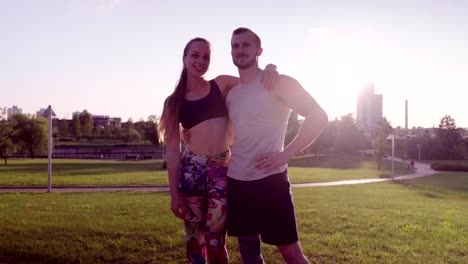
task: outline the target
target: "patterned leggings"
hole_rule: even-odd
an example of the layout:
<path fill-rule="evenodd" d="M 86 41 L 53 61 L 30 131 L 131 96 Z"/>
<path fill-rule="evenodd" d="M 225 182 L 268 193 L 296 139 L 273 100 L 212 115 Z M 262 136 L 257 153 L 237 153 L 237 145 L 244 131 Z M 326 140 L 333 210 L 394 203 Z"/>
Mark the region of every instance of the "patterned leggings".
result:
<path fill-rule="evenodd" d="M 182 196 L 184 201 L 184 206 L 187 213 L 185 221 L 187 261 L 194 264 L 206 263 L 206 257 L 209 263 L 228 263 L 228 254 L 225 246 L 226 230 L 226 201 L 227 167 L 230 157 L 230 151 L 228 150 L 213 156 L 199 155 L 186 150 L 182 153 L 181 166 L 179 173 L 179 192 Z"/>

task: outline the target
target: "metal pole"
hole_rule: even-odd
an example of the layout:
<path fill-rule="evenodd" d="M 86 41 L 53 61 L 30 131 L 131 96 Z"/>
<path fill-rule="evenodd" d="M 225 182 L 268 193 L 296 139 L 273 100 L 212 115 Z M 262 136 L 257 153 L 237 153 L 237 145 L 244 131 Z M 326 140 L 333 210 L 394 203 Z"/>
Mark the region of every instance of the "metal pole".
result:
<path fill-rule="evenodd" d="M 163 151 L 162 155 L 163 161 L 163 166 L 162 164 L 163 169 L 166 169 L 167 167 L 167 158 L 166 141 L 164 141 L 163 146 Z"/>
<path fill-rule="evenodd" d="M 419 162 L 421 159 L 421 145 L 418 145 L 418 152 L 419 150 L 418 156 Z"/>
<path fill-rule="evenodd" d="M 49 106 L 48 121 L 48 187 L 47 192 L 51 192 L 51 186 L 52 168 L 52 123 L 52 110 L 51 106 Z"/>
<path fill-rule="evenodd" d="M 394 161 L 395 151 L 395 136 L 396 135 L 392 134 L 392 175 L 391 177 L 392 181 L 395 175 Z"/>

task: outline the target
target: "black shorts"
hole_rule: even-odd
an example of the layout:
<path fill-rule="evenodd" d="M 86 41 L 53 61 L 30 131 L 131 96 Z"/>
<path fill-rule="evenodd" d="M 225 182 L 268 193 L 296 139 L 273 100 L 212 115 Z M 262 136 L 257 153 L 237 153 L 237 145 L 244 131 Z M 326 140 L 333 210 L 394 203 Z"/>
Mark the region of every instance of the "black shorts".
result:
<path fill-rule="evenodd" d="M 297 242 L 298 238 L 294 208 L 290 186 L 286 170 L 282 173 L 272 175 L 259 180 L 251 181 L 240 181 L 228 177 L 227 186 L 227 227 L 229 236 L 248 236 L 261 234 L 262 242 L 273 245 L 288 245 Z"/>

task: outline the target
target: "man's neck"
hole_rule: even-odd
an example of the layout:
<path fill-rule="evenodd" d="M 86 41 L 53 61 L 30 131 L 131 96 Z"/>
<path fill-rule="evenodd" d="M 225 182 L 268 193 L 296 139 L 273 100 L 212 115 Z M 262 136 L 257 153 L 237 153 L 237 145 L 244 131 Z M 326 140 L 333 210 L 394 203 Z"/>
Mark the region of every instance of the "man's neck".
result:
<path fill-rule="evenodd" d="M 248 83 L 256 79 L 258 75 L 261 70 L 256 63 L 254 66 L 253 64 L 250 68 L 246 69 L 239 69 L 239 75 L 241 83 Z"/>

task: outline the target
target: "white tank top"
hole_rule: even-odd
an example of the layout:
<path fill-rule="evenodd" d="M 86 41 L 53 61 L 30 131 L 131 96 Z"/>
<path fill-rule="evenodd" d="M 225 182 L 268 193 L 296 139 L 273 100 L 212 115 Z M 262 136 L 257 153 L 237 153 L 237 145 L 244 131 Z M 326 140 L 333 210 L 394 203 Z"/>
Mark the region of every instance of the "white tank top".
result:
<path fill-rule="evenodd" d="M 266 90 L 260 80 L 256 80 L 246 84 L 239 84 L 231 89 L 226 99 L 229 115 L 234 127 L 234 142 L 231 150 L 232 154 L 228 170 L 228 177 L 238 180 L 249 181 L 261 179 L 267 176 L 283 172 L 288 166 L 284 165 L 267 174 L 262 171 L 255 168 L 255 158 L 260 154 L 282 151 L 290 109 L 281 102 L 270 92 Z"/>

